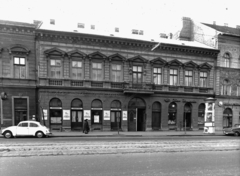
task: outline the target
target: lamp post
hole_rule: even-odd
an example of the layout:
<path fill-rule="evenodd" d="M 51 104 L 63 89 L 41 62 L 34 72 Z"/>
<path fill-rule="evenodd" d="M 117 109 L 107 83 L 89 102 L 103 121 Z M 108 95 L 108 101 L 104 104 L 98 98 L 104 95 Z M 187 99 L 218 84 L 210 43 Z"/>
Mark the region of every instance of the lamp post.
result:
<path fill-rule="evenodd" d="M 1 92 L 1 100 L 0 98 L 1 102 L 1 114 L 0 125 L 0 129 L 3 123 L 3 100 L 6 100 L 7 98 L 7 93 L 5 92 Z"/>

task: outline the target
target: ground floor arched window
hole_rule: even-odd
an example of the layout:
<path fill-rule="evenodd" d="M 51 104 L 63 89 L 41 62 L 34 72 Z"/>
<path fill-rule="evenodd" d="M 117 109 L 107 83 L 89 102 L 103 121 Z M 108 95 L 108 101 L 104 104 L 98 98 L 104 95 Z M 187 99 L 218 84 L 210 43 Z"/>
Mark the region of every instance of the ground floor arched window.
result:
<path fill-rule="evenodd" d="M 205 108 L 205 104 L 203 103 L 201 103 L 198 108 L 198 127 L 199 129 L 203 129 L 204 127 L 204 122 Z"/>
<path fill-rule="evenodd" d="M 102 102 L 100 100 L 96 99 L 92 101 L 91 108 L 91 124 L 93 125 L 93 129 L 97 130 L 101 130 L 102 126 Z"/>
<path fill-rule="evenodd" d="M 177 104 L 173 102 L 169 104 L 168 111 L 168 123 L 169 129 L 176 129 L 177 115 Z"/>
<path fill-rule="evenodd" d="M 76 98 L 77 99 L 74 99 L 71 103 L 71 130 L 81 130 L 83 126 L 83 104 L 81 100 Z"/>
<path fill-rule="evenodd" d="M 152 106 L 152 128 L 153 130 L 157 130 L 161 129 L 161 103 L 158 102 L 154 102 Z"/>
<path fill-rule="evenodd" d="M 111 120 L 111 130 L 118 130 L 118 128 L 121 129 L 122 120 L 121 116 L 122 118 L 121 109 L 121 102 L 117 100 L 115 100 L 111 102 L 111 116 L 110 114 L 111 118 L 110 116 Z"/>
<path fill-rule="evenodd" d="M 231 108 L 226 108 L 223 113 L 223 127 L 232 127 L 232 112 Z"/>
<path fill-rule="evenodd" d="M 62 125 L 62 104 L 61 100 L 57 98 L 54 98 L 50 100 L 49 109 L 50 107 L 50 125 Z"/>
<path fill-rule="evenodd" d="M 184 119 L 183 124 L 185 128 L 186 126 L 186 130 L 187 128 L 188 130 L 192 128 L 192 107 L 191 103 L 186 103 L 184 107 Z"/>

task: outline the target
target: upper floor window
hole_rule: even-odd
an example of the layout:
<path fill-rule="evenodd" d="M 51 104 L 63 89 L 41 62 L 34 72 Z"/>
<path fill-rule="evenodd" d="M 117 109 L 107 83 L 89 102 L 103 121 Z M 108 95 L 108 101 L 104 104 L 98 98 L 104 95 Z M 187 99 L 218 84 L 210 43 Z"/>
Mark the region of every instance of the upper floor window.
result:
<path fill-rule="evenodd" d="M 230 85 L 228 80 L 224 80 L 222 87 L 221 95 L 222 94 L 223 95 L 231 95 L 231 87 L 232 89 L 231 85 Z"/>
<path fill-rule="evenodd" d="M 230 57 L 229 53 L 225 53 L 223 57 L 224 57 L 224 67 L 230 67 Z"/>
<path fill-rule="evenodd" d="M 193 71 L 190 71 L 186 70 L 185 73 L 185 86 L 192 86 L 193 84 Z"/>
<path fill-rule="evenodd" d="M 169 81 L 170 85 L 177 85 L 178 81 L 178 70 L 176 69 L 170 69 L 170 75 L 169 79 L 171 79 Z"/>
<path fill-rule="evenodd" d="M 62 74 L 62 67 L 61 60 L 51 59 L 50 62 L 50 74 L 51 78 L 60 78 Z"/>
<path fill-rule="evenodd" d="M 23 79 L 26 78 L 26 59 L 24 58 L 18 57 L 14 57 L 14 76 L 15 78 L 19 78 Z"/>
<path fill-rule="evenodd" d="M 122 80 L 122 68 L 120 64 L 112 64 L 112 67 L 111 78 L 113 82 L 121 82 Z"/>
<path fill-rule="evenodd" d="M 156 85 L 162 84 L 162 69 L 160 68 L 154 68 L 153 72 L 153 76 L 154 84 L 158 84 Z"/>
<path fill-rule="evenodd" d="M 92 80 L 101 81 L 103 80 L 103 76 L 102 63 L 92 63 Z"/>
<path fill-rule="evenodd" d="M 207 87 L 207 72 L 200 72 L 200 76 L 199 78 L 200 80 L 199 79 L 200 85 L 200 87 Z"/>
<path fill-rule="evenodd" d="M 83 77 L 82 62 L 80 61 L 72 61 L 72 78 L 75 79 L 82 79 Z"/>
<path fill-rule="evenodd" d="M 142 83 L 142 81 L 143 71 L 142 73 L 143 69 L 142 71 L 142 66 L 133 66 L 133 83 Z"/>

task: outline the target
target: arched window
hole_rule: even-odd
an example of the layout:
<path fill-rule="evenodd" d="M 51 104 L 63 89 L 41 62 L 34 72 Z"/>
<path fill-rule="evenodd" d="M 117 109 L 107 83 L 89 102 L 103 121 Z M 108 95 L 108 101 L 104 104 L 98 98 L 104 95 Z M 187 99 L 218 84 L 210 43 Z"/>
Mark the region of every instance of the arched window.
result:
<path fill-rule="evenodd" d="M 62 123 L 62 104 L 61 100 L 57 98 L 52 98 L 54 99 L 51 99 L 49 104 L 50 108 L 50 121 L 51 125 L 55 124 L 57 125 L 61 125 Z"/>
<path fill-rule="evenodd" d="M 91 110 L 91 120 L 92 124 L 99 125 L 103 124 L 102 123 L 102 102 L 100 100 L 96 99 L 92 101 L 91 108 L 92 112 Z M 101 129 L 101 127 L 99 126 L 97 126 L 96 129 Z"/>
<path fill-rule="evenodd" d="M 199 129 L 203 129 L 204 123 L 205 108 L 205 104 L 203 103 L 201 103 L 198 108 L 198 125 Z"/>
<path fill-rule="evenodd" d="M 229 53 L 225 53 L 223 57 L 224 59 L 224 66 L 226 67 L 230 67 L 230 54 Z"/>
<path fill-rule="evenodd" d="M 168 113 L 168 122 L 169 128 L 176 128 L 177 113 L 177 104 L 173 102 L 169 104 Z"/>
<path fill-rule="evenodd" d="M 152 106 L 152 129 L 155 130 L 159 130 L 161 127 L 161 103 L 157 102 L 154 102 Z"/>
<path fill-rule="evenodd" d="M 226 108 L 223 113 L 223 127 L 232 127 L 232 110 L 230 108 Z"/>
<path fill-rule="evenodd" d="M 112 101 L 111 106 L 111 116 L 110 114 L 111 118 L 110 116 L 111 122 L 111 130 L 116 130 L 121 129 L 121 123 L 122 119 L 121 116 L 122 118 L 121 111 L 121 102 L 117 100 L 113 100 L 115 101 Z"/>

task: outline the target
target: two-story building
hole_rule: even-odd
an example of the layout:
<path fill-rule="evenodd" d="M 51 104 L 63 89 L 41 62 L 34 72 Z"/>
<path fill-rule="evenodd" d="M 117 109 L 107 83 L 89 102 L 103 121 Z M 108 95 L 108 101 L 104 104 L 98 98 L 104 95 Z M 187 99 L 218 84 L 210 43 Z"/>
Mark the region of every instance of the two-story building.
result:
<path fill-rule="evenodd" d="M 84 119 L 88 119 L 90 124 L 91 130 L 115 130 L 119 127 L 123 131 L 177 130 L 181 130 L 186 126 L 187 129 L 198 130 L 203 128 L 205 104 L 204 106 L 204 99 L 214 96 L 215 70 L 216 61 L 217 61 L 218 50 L 196 42 L 188 41 L 180 41 L 168 39 L 160 39 L 156 41 L 125 38 L 114 36 L 108 36 L 88 34 L 73 32 L 56 31 L 44 29 L 38 29 L 36 32 L 36 54 L 38 73 L 38 81 L 37 86 L 39 101 L 39 112 L 41 112 L 45 124 L 53 129 L 68 128 L 75 130 L 81 130 Z"/>

